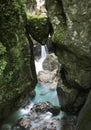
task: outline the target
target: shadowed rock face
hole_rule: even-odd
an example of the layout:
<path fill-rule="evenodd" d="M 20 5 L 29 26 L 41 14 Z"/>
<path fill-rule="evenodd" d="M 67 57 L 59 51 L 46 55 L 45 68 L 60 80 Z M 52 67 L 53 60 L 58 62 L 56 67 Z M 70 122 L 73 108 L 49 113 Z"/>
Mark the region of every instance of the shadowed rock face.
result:
<path fill-rule="evenodd" d="M 50 0 L 50 2 L 46 0 L 46 5 L 47 13 L 50 19 L 54 32 L 52 36 L 52 41 L 53 43 L 55 48 L 55 52 L 58 57 L 59 61 L 61 65 L 60 72 L 60 80 L 58 86 L 58 93 L 60 101 L 60 103 L 62 106 L 63 110 L 68 111 L 66 112 L 71 112 L 75 113 L 79 111 L 85 102 L 89 91 L 91 87 L 91 79 L 90 81 L 91 75 L 91 36 L 91 30 L 90 32 L 91 24 L 91 17 L 90 19 L 91 11 L 90 7 L 91 5 L 91 0 L 78 1 L 74 0 Z M 86 130 L 89 130 L 89 123 Z M 90 100 L 89 102 L 89 106 L 91 104 Z"/>
<path fill-rule="evenodd" d="M 91 128 L 91 89 L 88 96 L 88 97 L 85 104 L 82 109 L 80 113 L 79 113 L 77 125 L 77 130 L 90 130 Z"/>

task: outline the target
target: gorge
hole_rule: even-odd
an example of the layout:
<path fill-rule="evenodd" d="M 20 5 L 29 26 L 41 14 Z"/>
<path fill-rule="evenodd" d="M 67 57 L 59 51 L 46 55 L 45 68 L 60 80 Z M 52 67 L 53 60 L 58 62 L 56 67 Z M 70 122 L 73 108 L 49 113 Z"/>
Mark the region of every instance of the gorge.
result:
<path fill-rule="evenodd" d="M 91 103 L 90 99 L 91 91 L 90 93 L 91 83 L 91 30 L 90 32 L 91 24 L 91 8 L 90 10 L 91 4 L 91 0 L 83 0 L 85 1 L 77 0 L 45 0 L 45 5 L 41 6 L 37 9 L 36 4 L 37 4 L 35 0 L 19 0 L 21 1 L 16 0 L 10 1 L 12 0 L 4 0 L 6 1 L 1 0 L 0 3 L 0 63 L 0 126 L 9 115 L 21 107 L 25 107 L 29 102 L 29 97 L 34 96 L 33 92 L 38 81 L 41 81 L 41 76 L 44 81 L 42 74 L 44 74 L 40 72 L 38 80 L 36 74 L 34 62 L 34 46 L 38 45 L 38 43 L 43 44 L 41 45 L 47 44 L 46 40 L 50 41 L 48 45 L 50 50 L 55 53 L 58 58 L 59 69 L 57 89 L 59 104 L 61 105 L 60 110 L 66 113 L 66 117 L 60 123 L 64 122 L 64 128 L 59 128 L 62 130 L 91 130 L 91 118 L 90 113 Z M 70 121 L 75 121 L 75 115 L 77 118 L 77 122 L 73 123 L 76 126 L 71 127 L 67 127 L 65 122 Z M 50 64 L 46 64 L 44 60 L 44 67 L 46 70 L 45 75 L 47 75 L 47 70 Z M 44 89 L 42 93 L 48 93 L 48 91 L 44 92 Z M 35 39 L 35 45 L 32 40 Z M 50 73 L 49 79 L 52 74 Z M 52 48 L 49 47 L 52 45 Z M 46 60 L 50 59 L 50 57 Z M 67 119 L 67 115 L 69 115 Z M 48 82 L 48 75 L 47 80 Z M 51 116 L 51 114 L 48 115 Z"/>

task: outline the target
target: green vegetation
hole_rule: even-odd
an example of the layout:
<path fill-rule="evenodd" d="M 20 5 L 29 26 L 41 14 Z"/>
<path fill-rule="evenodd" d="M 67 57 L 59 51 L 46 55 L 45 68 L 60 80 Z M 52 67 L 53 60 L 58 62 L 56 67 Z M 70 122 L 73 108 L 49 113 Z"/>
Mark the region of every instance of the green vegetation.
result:
<path fill-rule="evenodd" d="M 27 14 L 28 19 L 28 23 L 29 31 L 33 38 L 37 41 L 43 44 L 45 44 L 46 41 L 50 32 L 51 28 L 51 27 L 48 17 L 41 15 L 31 15 Z"/>
<path fill-rule="evenodd" d="M 31 55 L 29 42 L 26 36 L 26 31 L 25 27 L 27 22 L 26 11 L 24 0 L 12 0 L 14 1 L 8 0 L 1 0 L 0 3 L 0 95 L 2 98 L 2 100 L 0 100 L 0 114 L 3 110 L 3 114 L 1 114 L 0 115 L 2 115 L 0 118 L 0 119 L 5 116 L 5 109 L 12 110 L 11 105 L 8 104 L 11 102 L 13 103 L 12 105 L 15 106 L 15 100 L 17 101 L 16 99 L 21 96 L 21 94 L 26 92 L 29 88 L 32 89 L 32 88 L 36 83 L 33 78 L 31 69 L 30 65 L 32 61 L 33 62 L 30 58 Z"/>
<path fill-rule="evenodd" d="M 36 83 L 36 75 L 34 75 L 35 71 L 33 68 L 34 68 L 33 57 L 32 46 L 31 39 L 29 42 L 29 38 L 27 32 L 31 34 L 34 39 L 43 44 L 45 44 L 45 42 L 47 39 L 51 28 L 49 20 L 46 16 L 38 15 L 31 15 L 28 13 L 26 13 L 26 11 L 25 0 L 1 0 L 0 3 L 0 96 L 2 97 L 0 101 L 0 116 L 1 114 L 0 118 L 2 121 L 2 117 L 6 117 L 6 112 L 7 114 L 7 115 L 12 112 L 12 109 L 15 109 L 17 108 L 16 102 L 20 103 L 19 102 L 19 99 L 20 101 L 22 95 L 30 93 L 28 91 L 28 90 L 32 90 Z M 28 29 L 26 32 L 26 27 L 28 27 Z M 18 104 L 18 107 L 22 105 L 20 104 Z M 7 107 L 8 111 L 6 109 Z"/>
<path fill-rule="evenodd" d="M 52 37 L 52 41 L 55 43 L 59 44 L 65 41 L 66 39 L 67 34 L 67 30 L 65 26 L 64 28 L 58 26 L 55 30 L 55 31 Z"/>

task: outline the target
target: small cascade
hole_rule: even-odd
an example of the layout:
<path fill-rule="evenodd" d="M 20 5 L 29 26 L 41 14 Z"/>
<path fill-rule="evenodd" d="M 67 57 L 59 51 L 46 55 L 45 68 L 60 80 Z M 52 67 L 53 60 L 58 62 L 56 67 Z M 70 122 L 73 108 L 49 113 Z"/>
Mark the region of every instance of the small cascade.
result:
<path fill-rule="evenodd" d="M 46 58 L 46 57 L 48 53 L 48 49 L 46 45 L 42 45 L 41 48 L 41 58 Z"/>
<path fill-rule="evenodd" d="M 2 130 L 6 130 L 8 127 L 12 127 L 13 128 L 9 130 L 23 130 L 24 127 L 27 130 L 44 130 L 42 129 L 49 130 L 51 129 L 56 130 L 60 130 L 60 121 L 61 119 L 64 115 L 64 113 L 60 112 L 60 107 L 58 98 L 57 94 L 56 87 L 52 82 L 49 82 L 50 79 L 49 79 L 52 75 L 52 72 L 51 72 L 47 70 L 48 73 L 47 74 L 49 73 L 49 75 L 48 82 L 42 82 L 38 80 L 38 82 L 36 86 L 35 85 L 35 90 L 36 94 L 34 98 L 31 100 L 29 104 L 28 104 L 23 108 L 21 108 L 12 115 L 6 120 L 4 125 L 2 126 Z M 43 62 L 48 55 L 48 49 L 46 45 L 42 45 L 41 48 L 41 55 L 39 61 L 35 60 L 36 73 L 40 72 L 41 73 L 40 71 L 45 72 L 46 70 L 43 71 Z M 46 79 L 48 76 L 41 76 Z M 53 81 L 57 82 L 54 77 Z"/>
<path fill-rule="evenodd" d="M 48 53 L 48 49 L 46 45 L 42 45 L 41 48 L 41 56 L 39 60 L 37 62 L 35 59 L 35 66 L 37 75 L 38 73 L 38 72 L 43 70 L 42 64 L 46 57 Z"/>

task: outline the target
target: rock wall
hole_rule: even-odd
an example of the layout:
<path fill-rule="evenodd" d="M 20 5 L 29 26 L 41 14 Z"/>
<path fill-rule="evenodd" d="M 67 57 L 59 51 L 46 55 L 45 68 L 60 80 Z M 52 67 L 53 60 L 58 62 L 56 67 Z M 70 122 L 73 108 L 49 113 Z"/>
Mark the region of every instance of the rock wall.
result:
<path fill-rule="evenodd" d="M 32 43 L 29 44 L 28 38 L 27 38 L 25 26 L 27 22 L 25 10 L 24 2 L 15 0 L 11 1 L 5 0 L 6 1 L 1 0 L 0 3 L 0 122 L 11 113 L 15 110 L 21 106 L 26 104 L 26 100 L 29 93 L 32 90 L 36 83 L 36 76 L 34 66 L 32 50 Z"/>
<path fill-rule="evenodd" d="M 78 113 L 84 104 L 87 98 L 88 93 L 91 87 L 91 36 L 91 30 L 90 32 L 91 24 L 91 19 L 90 14 L 91 16 L 91 10 L 90 8 L 91 4 L 91 0 L 83 0 L 85 1 L 77 0 L 49 0 L 51 1 L 46 0 L 46 7 L 49 18 L 53 28 L 53 34 L 51 39 L 54 45 L 55 52 L 59 59 L 60 65 L 61 63 L 60 74 L 60 79 L 58 87 L 58 93 L 61 105 L 63 110 L 70 113 Z M 86 129 L 86 128 L 78 130 L 88 130 L 91 128 Z M 89 106 L 91 104 L 90 100 L 89 102 Z M 82 111 L 83 115 L 85 114 Z M 80 123 L 77 124 L 81 125 Z"/>
<path fill-rule="evenodd" d="M 77 129 L 75 130 L 90 130 L 91 128 L 91 111 L 90 113 L 91 109 L 91 89 L 88 96 L 88 97 L 85 104 L 82 109 L 79 115 L 78 121 L 77 124 Z"/>

